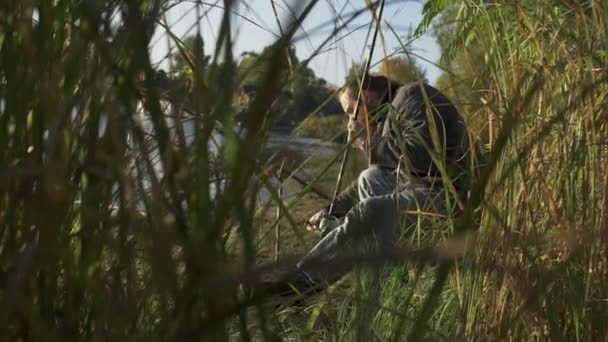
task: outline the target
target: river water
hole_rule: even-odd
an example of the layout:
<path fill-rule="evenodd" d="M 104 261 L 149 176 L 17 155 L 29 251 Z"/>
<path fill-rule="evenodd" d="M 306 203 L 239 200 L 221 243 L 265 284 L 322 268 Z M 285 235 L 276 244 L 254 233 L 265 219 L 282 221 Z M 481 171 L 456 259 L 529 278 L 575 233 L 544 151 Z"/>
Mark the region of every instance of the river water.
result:
<path fill-rule="evenodd" d="M 330 161 L 340 151 L 342 146 L 335 143 L 327 143 L 315 138 L 297 137 L 281 134 L 271 134 L 265 146 L 269 150 L 287 150 L 300 156 L 299 161 L 312 156 Z M 294 178 L 287 179 L 281 183 L 277 178 L 272 178 L 270 182 L 276 190 L 281 185 L 283 198 L 289 198 L 297 194 L 302 190 L 304 186 Z M 318 170 L 312 170 L 306 167 L 302 167 L 294 176 L 305 181 L 313 178 Z M 267 189 L 261 189 L 258 194 L 258 200 L 262 202 L 272 198 Z M 299 166 L 296 160 L 295 167 Z"/>
<path fill-rule="evenodd" d="M 275 132 L 271 132 L 262 152 L 277 152 L 291 160 L 294 155 L 300 161 L 312 156 L 316 158 L 331 159 L 341 150 L 341 145 L 334 143 L 327 143 L 315 138 L 301 137 L 297 137 L 287 134 Z M 282 183 L 277 179 L 273 177 L 270 181 L 271 185 L 276 189 L 281 185 L 284 198 L 288 198 L 300 192 L 303 187 L 301 183 L 293 179 L 287 179 Z M 215 130 L 210 139 L 209 150 L 214 155 L 221 155 L 223 152 L 223 137 L 220 130 Z M 194 131 L 192 122 L 186 121 L 183 125 L 185 138 L 187 144 L 193 143 Z M 302 180 L 310 180 L 314 175 L 315 170 L 310 170 L 305 167 L 297 172 L 295 176 Z M 163 171 L 159 158 L 158 153 L 152 153 L 155 157 L 153 161 L 155 166 L 154 170 L 158 179 L 162 178 Z M 271 199 L 271 195 L 267 189 L 263 188 L 258 192 L 258 200 L 262 202 Z M 152 125 L 148 120 L 143 122 L 144 131 L 148 134 L 152 132 Z M 294 168 L 298 166 L 297 162 L 293 163 L 289 162 L 288 165 Z M 212 197 L 216 190 L 212 184 Z"/>

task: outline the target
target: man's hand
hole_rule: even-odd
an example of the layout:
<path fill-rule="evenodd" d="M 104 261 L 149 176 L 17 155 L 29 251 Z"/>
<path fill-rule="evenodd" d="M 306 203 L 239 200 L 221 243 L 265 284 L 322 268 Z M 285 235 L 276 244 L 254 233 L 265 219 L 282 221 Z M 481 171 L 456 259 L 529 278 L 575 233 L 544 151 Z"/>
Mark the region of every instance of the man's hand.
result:
<path fill-rule="evenodd" d="M 354 148 L 363 150 L 364 144 L 365 135 L 364 128 L 359 122 L 354 120 L 350 115 L 349 120 L 347 126 L 348 140 Z"/>
<path fill-rule="evenodd" d="M 319 230 L 321 222 L 324 218 L 326 218 L 330 216 L 328 210 L 324 208 L 316 213 L 307 221 L 306 226 L 307 231 L 313 232 Z"/>
<path fill-rule="evenodd" d="M 365 141 L 368 137 L 367 130 L 364 125 L 360 120 L 354 120 L 352 116 L 349 116 L 349 120 L 347 126 L 348 136 L 348 140 L 355 148 L 363 150 L 365 145 Z M 375 127 L 370 124 L 370 130 L 369 134 L 373 136 Z"/>

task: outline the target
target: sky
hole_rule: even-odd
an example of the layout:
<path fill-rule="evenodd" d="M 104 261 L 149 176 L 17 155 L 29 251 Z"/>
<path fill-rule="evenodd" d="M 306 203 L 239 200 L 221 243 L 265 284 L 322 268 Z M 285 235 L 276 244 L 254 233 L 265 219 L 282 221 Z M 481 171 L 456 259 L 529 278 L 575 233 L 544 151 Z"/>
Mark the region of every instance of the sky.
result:
<path fill-rule="evenodd" d="M 329 38 L 328 42 L 311 60 L 310 66 L 318 77 L 322 77 L 334 85 L 342 84 L 352 62 L 361 62 L 368 56 L 371 34 L 366 45 L 366 40 L 372 16 L 367 10 L 346 25 L 344 24 L 352 15 L 365 7 L 365 0 L 319 0 L 296 33 L 294 40 L 297 55 L 300 61 L 309 58 Z M 441 71 L 432 64 L 440 58 L 440 50 L 434 38 L 428 34 L 415 40 L 408 39 L 408 33 L 413 31 L 421 19 L 422 1 L 402 0 L 386 0 L 381 31 L 372 60 L 373 64 L 392 54 L 403 52 L 405 47 L 426 71 L 427 79 L 433 84 Z M 237 58 L 244 52 L 252 51 L 259 52 L 266 46 L 276 40 L 280 33 L 277 16 L 284 30 L 292 17 L 294 12 L 298 13 L 310 1 L 306 0 L 274 0 L 277 13 L 275 18 L 270 0 L 239 0 L 233 10 L 233 55 Z M 193 2 L 184 2 L 172 8 L 167 14 L 168 25 L 176 36 L 183 37 L 196 32 L 198 23 L 205 45 L 205 53 L 210 55 L 214 52 L 221 19 L 224 12 L 223 1 L 200 1 L 200 11 L 202 19 L 197 21 Z M 168 66 L 166 59 L 169 43 L 164 29 L 158 29 L 152 41 L 152 60 L 167 70 Z M 332 34 L 335 27 L 345 25 L 337 34 Z"/>

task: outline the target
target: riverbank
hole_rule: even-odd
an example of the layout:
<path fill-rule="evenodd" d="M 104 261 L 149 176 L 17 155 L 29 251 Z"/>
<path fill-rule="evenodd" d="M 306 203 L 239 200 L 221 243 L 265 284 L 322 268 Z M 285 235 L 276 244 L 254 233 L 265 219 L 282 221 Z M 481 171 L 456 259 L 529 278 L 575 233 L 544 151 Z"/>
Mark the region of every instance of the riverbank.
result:
<path fill-rule="evenodd" d="M 286 258 L 305 253 L 318 241 L 318 235 L 305 231 L 305 224 L 311 215 L 329 204 L 335 188 L 341 155 L 346 146 L 334 143 L 327 143 L 317 139 L 271 134 L 266 145 L 265 154 L 273 157 L 277 164 L 284 163 L 286 172 L 282 181 L 277 177 L 270 177 L 268 187 L 264 186 L 258 192 L 258 204 L 261 209 L 256 221 L 258 240 L 257 260 L 261 263 L 272 261 L 276 258 L 275 248 L 276 242 L 275 236 L 276 224 L 281 226 L 278 259 Z M 364 166 L 364 156 L 359 153 L 351 153 L 345 172 L 343 187 L 350 183 Z M 276 199 L 270 193 L 281 193 L 280 199 L 288 210 L 288 213 L 276 211 L 278 207 Z M 277 215 L 282 216 L 277 222 Z"/>

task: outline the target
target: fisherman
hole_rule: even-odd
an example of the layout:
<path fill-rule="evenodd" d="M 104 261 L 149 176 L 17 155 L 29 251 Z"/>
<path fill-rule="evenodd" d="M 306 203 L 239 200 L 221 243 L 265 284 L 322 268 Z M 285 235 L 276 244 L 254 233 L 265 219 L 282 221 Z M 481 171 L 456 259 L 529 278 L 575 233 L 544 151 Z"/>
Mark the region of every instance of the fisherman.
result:
<path fill-rule="evenodd" d="M 308 231 L 319 231 L 326 222 L 339 222 L 324 233 L 323 237 L 297 265 L 297 275 L 287 284 L 276 283 L 266 289 L 272 294 L 286 294 L 308 290 L 312 288 L 320 289 L 338 280 L 354 266 L 347 261 L 372 253 L 392 251 L 403 233 L 401 222 L 406 229 L 415 225 L 421 212 L 453 216 L 462 210 L 469 190 L 468 163 L 468 141 L 465 124 L 457 110 L 444 94 L 429 85 L 415 82 L 402 85 L 382 76 L 365 75 L 361 87 L 361 103 L 357 106 L 360 80 L 352 81 L 344 86 L 339 99 L 344 112 L 349 116 L 347 126 L 349 141 L 354 148 L 364 151 L 368 155 L 369 167 L 360 173 L 357 179 L 338 196 L 334 203 L 320 210 L 308 220 L 306 227 Z"/>

